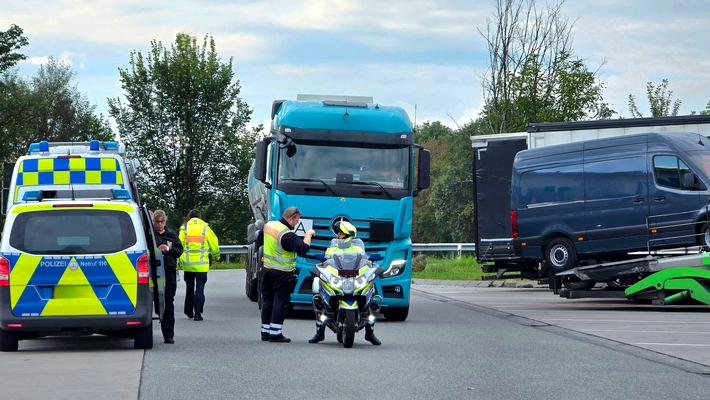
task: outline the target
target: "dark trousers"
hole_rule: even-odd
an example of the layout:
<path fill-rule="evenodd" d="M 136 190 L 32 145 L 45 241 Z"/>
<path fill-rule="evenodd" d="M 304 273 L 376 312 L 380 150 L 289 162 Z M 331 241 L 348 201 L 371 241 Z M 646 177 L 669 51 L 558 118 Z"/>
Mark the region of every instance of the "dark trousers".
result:
<path fill-rule="evenodd" d="M 291 272 L 286 272 L 274 269 L 262 268 L 260 280 L 262 295 L 262 305 L 261 316 L 262 324 L 283 324 L 290 302 L 290 296 L 292 291 L 291 280 L 294 274 Z"/>
<path fill-rule="evenodd" d="M 207 279 L 207 272 L 186 272 L 184 274 L 184 278 L 186 285 L 186 291 L 184 307 L 184 313 L 188 316 L 196 314 L 202 314 L 204 309 L 205 297 L 204 290 Z"/>
<path fill-rule="evenodd" d="M 166 277 L 164 302 L 165 306 L 161 322 L 161 329 L 164 339 L 172 339 L 174 336 L 175 316 L 174 301 L 177 287 L 176 276 L 176 267 L 165 266 Z"/>

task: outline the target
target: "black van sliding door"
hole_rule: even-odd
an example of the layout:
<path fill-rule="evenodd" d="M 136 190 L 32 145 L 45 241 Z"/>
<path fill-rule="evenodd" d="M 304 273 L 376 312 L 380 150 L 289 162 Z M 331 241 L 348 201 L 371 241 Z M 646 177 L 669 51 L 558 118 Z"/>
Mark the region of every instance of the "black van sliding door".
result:
<path fill-rule="evenodd" d="M 621 139 L 611 147 L 607 141 L 606 146 L 594 148 L 595 143 L 585 148 L 584 163 L 586 210 L 586 239 L 589 247 L 595 253 L 625 252 L 631 249 L 645 250 L 648 238 L 647 223 L 649 204 L 646 141 L 630 143 L 626 140 Z"/>

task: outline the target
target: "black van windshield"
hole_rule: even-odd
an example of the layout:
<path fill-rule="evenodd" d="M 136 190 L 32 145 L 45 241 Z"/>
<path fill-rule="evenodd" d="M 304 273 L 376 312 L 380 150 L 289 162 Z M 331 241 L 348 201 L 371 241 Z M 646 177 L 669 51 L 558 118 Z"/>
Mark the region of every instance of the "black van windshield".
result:
<path fill-rule="evenodd" d="M 22 252 L 39 255 L 88 254 L 106 254 L 115 253 L 131 247 L 136 244 L 137 240 L 134 226 L 129 214 L 125 212 L 109 210 L 50 210 L 21 213 L 15 220 L 10 235 L 10 245 Z"/>
<path fill-rule="evenodd" d="M 706 178 L 710 179 L 710 151 L 689 151 L 684 154 L 688 157 L 690 163 L 697 168 L 697 171 L 704 173 Z"/>

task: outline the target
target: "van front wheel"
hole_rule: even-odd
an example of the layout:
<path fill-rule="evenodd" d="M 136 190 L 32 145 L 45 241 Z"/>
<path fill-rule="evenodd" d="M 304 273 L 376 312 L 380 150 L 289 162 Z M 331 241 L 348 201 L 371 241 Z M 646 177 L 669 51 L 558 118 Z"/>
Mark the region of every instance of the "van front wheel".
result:
<path fill-rule="evenodd" d="M 703 251 L 710 251 L 710 228 L 708 222 L 705 222 L 700 229 L 698 237 L 698 244 L 702 247 Z"/>
<path fill-rule="evenodd" d="M 548 264 L 556 271 L 563 271 L 574 267 L 576 263 L 576 253 L 572 242 L 566 238 L 554 238 L 546 247 L 545 256 Z"/>

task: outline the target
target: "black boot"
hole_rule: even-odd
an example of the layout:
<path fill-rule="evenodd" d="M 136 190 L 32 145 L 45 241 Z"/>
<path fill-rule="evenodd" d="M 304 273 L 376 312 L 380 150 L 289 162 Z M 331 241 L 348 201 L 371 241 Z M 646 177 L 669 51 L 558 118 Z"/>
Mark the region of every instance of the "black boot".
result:
<path fill-rule="evenodd" d="M 325 328 L 325 326 L 321 325 L 322 326 L 317 326 L 316 332 L 314 336 L 310 339 L 309 338 L 308 342 L 313 344 L 316 343 L 323 341 L 325 338 L 324 334 Z"/>
<path fill-rule="evenodd" d="M 381 341 L 375 336 L 374 332 L 374 328 L 373 326 L 368 324 L 365 328 L 366 328 L 365 340 L 369 341 L 373 345 L 377 346 L 381 345 Z"/>

